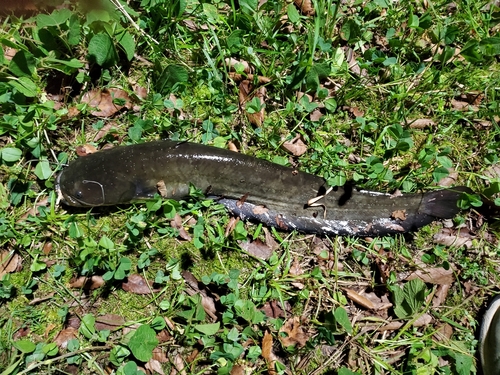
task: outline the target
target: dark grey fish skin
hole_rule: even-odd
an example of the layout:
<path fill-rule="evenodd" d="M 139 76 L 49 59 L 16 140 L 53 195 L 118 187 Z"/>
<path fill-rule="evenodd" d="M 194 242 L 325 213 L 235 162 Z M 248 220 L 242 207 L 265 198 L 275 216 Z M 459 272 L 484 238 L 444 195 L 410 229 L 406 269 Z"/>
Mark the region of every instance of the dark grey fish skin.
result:
<path fill-rule="evenodd" d="M 257 221 L 286 230 L 296 230 L 307 233 L 369 236 L 401 233 L 414 230 L 437 219 L 451 218 L 459 212 L 457 202 L 463 192 L 471 193 L 470 189 L 462 187 L 394 197 L 388 194 L 364 191 L 353 188 L 330 188 L 323 178 L 282 166 L 250 156 L 218 148 L 193 143 L 165 140 L 104 150 L 75 160 L 58 176 L 56 185 L 66 205 L 87 207 L 124 204 L 153 197 L 158 191 L 157 183 L 161 181 L 165 184 L 167 198 L 179 200 L 188 196 L 191 184 L 227 207 L 229 211 L 245 219 Z"/>

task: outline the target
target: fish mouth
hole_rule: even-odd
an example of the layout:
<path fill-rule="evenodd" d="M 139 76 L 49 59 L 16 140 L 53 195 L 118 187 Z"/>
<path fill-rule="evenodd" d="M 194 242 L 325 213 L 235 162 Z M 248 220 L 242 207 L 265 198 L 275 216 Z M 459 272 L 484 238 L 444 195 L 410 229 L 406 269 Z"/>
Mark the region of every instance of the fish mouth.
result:
<path fill-rule="evenodd" d="M 70 196 L 66 195 L 62 192 L 60 179 L 64 171 L 62 171 L 57 175 L 54 188 L 57 195 L 56 202 L 58 206 L 61 202 L 65 205 L 72 206 L 78 206 L 82 205 Z"/>

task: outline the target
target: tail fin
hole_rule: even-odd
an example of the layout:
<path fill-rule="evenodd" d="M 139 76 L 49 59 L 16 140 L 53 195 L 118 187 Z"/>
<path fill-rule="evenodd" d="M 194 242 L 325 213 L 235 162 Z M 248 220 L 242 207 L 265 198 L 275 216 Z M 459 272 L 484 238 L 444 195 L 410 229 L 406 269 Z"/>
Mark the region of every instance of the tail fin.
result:
<path fill-rule="evenodd" d="M 446 219 L 452 218 L 460 212 L 460 209 L 457 204 L 463 193 L 472 194 L 474 193 L 469 187 L 459 186 L 454 188 L 432 191 L 425 193 L 419 210 L 420 212 L 437 218 Z"/>

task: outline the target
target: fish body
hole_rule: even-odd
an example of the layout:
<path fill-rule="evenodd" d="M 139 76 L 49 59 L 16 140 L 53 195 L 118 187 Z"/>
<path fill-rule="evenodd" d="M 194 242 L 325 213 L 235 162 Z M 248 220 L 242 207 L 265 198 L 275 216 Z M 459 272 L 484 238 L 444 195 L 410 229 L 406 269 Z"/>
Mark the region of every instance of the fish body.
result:
<path fill-rule="evenodd" d="M 75 160 L 59 174 L 56 185 L 65 203 L 72 206 L 91 207 L 124 204 L 153 197 L 157 192 L 160 181 L 163 188 L 162 196 L 178 200 L 188 196 L 191 184 L 201 190 L 209 197 L 216 199 L 230 211 L 241 218 L 260 222 L 283 229 L 326 235 L 344 235 L 367 236 L 391 234 L 412 231 L 439 218 L 451 218 L 459 212 L 457 202 L 463 192 L 471 192 L 464 187 L 397 196 L 360 190 L 353 187 L 329 187 L 323 178 L 246 155 L 223 149 L 193 143 L 162 140 L 101 151 Z"/>

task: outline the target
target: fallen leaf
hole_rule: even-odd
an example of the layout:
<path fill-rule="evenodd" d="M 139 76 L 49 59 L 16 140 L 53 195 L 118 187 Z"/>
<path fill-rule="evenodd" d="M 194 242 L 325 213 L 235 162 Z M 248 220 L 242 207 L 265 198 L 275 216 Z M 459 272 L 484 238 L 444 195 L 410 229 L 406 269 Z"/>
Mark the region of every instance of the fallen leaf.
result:
<path fill-rule="evenodd" d="M 302 14 L 307 16 L 311 16 L 315 14 L 313 3 L 311 0 L 294 0 L 294 3 L 301 12 Z"/>
<path fill-rule="evenodd" d="M 368 309 L 373 310 L 375 309 L 375 306 L 372 301 L 371 301 L 367 298 L 359 293 L 351 289 L 344 289 L 348 298 L 355 303 L 356 303 L 361 306 Z"/>
<path fill-rule="evenodd" d="M 70 280 L 69 287 L 72 288 L 78 288 L 88 290 L 93 290 L 99 288 L 105 284 L 105 282 L 101 276 L 93 276 L 89 277 L 81 276 L 71 281 Z"/>
<path fill-rule="evenodd" d="M 59 332 L 54 340 L 54 341 L 59 348 L 66 349 L 69 341 L 77 338 L 78 329 L 71 327 L 69 327 L 64 329 Z"/>
<path fill-rule="evenodd" d="M 203 307 L 205 311 L 212 321 L 217 321 L 218 319 L 216 313 L 215 302 L 213 298 L 209 296 L 207 290 L 204 286 L 200 288 L 200 283 L 192 273 L 188 271 L 182 271 L 182 275 L 187 287 L 186 292 L 191 296 L 199 293 L 202 299 L 201 302 Z"/>
<path fill-rule="evenodd" d="M 483 172 L 484 176 L 485 176 L 492 179 L 500 178 L 500 164 L 492 164 Z"/>
<path fill-rule="evenodd" d="M 290 275 L 297 276 L 304 274 L 304 272 L 297 258 L 295 257 L 293 261 L 289 271 Z"/>
<path fill-rule="evenodd" d="M 186 375 L 184 360 L 180 354 L 176 354 L 176 355 L 173 361 L 173 364 L 178 373 L 179 373 L 182 375 Z"/>
<path fill-rule="evenodd" d="M 251 74 L 248 74 L 244 75 L 233 72 L 229 72 L 229 76 L 234 82 L 238 83 L 244 80 L 248 80 L 252 82 L 253 82 L 255 79 L 258 84 L 266 84 L 271 82 L 271 78 L 263 76 Z"/>
<path fill-rule="evenodd" d="M 432 304 L 434 308 L 441 306 L 447 298 L 448 292 L 451 286 L 450 284 L 444 284 L 442 285 L 438 285 L 436 292 L 433 297 Z"/>
<path fill-rule="evenodd" d="M 157 334 L 157 338 L 160 344 L 163 343 L 170 341 L 172 338 L 172 337 L 168 331 L 169 330 L 163 329 Z M 155 348 L 157 349 L 161 351 L 161 349 L 159 348 Z M 161 360 L 158 358 L 154 358 L 159 360 Z M 154 354 L 154 351 L 153 352 Z"/>
<path fill-rule="evenodd" d="M 193 349 L 193 350 L 186 359 L 187 364 L 188 363 L 191 363 L 197 358 L 199 354 L 199 350 L 197 349 Z"/>
<path fill-rule="evenodd" d="M 147 88 L 141 86 L 137 84 L 136 84 L 134 85 L 133 86 L 133 90 L 137 97 L 141 99 L 142 100 L 146 99 L 148 94 Z"/>
<path fill-rule="evenodd" d="M 252 210 L 253 213 L 257 215 L 261 215 L 266 213 L 270 210 L 264 206 L 258 205 L 256 205 Z"/>
<path fill-rule="evenodd" d="M 436 125 L 434 121 L 430 119 L 420 118 L 422 119 L 417 119 L 408 121 L 407 124 L 408 124 L 410 128 L 419 129 L 423 129 L 429 127 L 435 126 Z"/>
<path fill-rule="evenodd" d="M 262 357 L 266 360 L 267 364 L 268 370 L 269 375 L 277 375 L 275 368 L 275 363 L 277 359 L 276 355 L 273 352 L 273 338 L 271 334 L 267 331 L 265 331 L 264 336 L 262 340 Z"/>
<path fill-rule="evenodd" d="M 406 279 L 407 281 L 418 278 L 426 283 L 430 283 L 439 285 L 450 284 L 454 283 L 454 272 L 451 268 L 447 270 L 441 267 L 431 267 L 424 269 L 420 269 L 410 274 Z"/>
<path fill-rule="evenodd" d="M 225 237 L 227 237 L 233 232 L 235 228 L 237 223 L 239 222 L 239 218 L 231 216 L 225 230 Z"/>
<path fill-rule="evenodd" d="M 48 255 L 51 252 L 52 248 L 52 242 L 49 241 L 49 242 L 44 243 L 43 250 L 42 248 L 42 252 L 44 255 Z M 0 263 L 1 265 L 1 260 Z"/>
<path fill-rule="evenodd" d="M 171 227 L 177 229 L 179 232 L 179 237 L 187 241 L 191 241 L 193 239 L 192 238 L 185 229 L 183 225 L 182 220 L 179 214 L 177 213 L 176 213 L 174 218 L 170 223 Z"/>
<path fill-rule="evenodd" d="M 237 147 L 234 142 L 230 141 L 228 141 L 227 146 L 229 150 L 235 152 L 239 152 L 239 151 Z"/>
<path fill-rule="evenodd" d="M 296 345 L 300 348 L 304 347 L 307 342 L 309 337 L 302 328 L 300 318 L 296 316 L 287 320 L 283 326 L 279 330 L 280 334 L 279 336 L 280 340 L 285 347 L 294 346 Z M 284 333 L 288 336 L 283 336 L 282 333 Z"/>
<path fill-rule="evenodd" d="M 121 328 L 125 323 L 125 319 L 121 316 L 116 314 L 104 314 L 106 315 L 98 316 L 96 319 L 95 326 L 97 330 L 107 330 L 114 331 Z"/>
<path fill-rule="evenodd" d="M 248 240 L 246 241 L 240 241 L 238 242 L 241 248 L 246 251 L 251 255 L 257 258 L 263 259 L 267 259 L 271 256 L 273 251 L 269 246 L 258 239 L 252 241 Z"/>
<path fill-rule="evenodd" d="M 454 332 L 453 328 L 450 324 L 446 323 L 442 323 L 444 324 L 441 324 L 436 327 L 436 331 L 433 336 L 436 340 L 441 342 L 450 340 Z"/>
<path fill-rule="evenodd" d="M 124 90 L 115 88 L 110 88 L 108 89 L 94 89 L 87 92 L 81 97 L 81 103 L 89 104 L 89 107 L 94 108 L 91 112 L 92 115 L 98 117 L 109 117 L 115 114 L 123 108 L 132 108 L 132 104 L 129 95 Z M 117 99 L 124 102 L 123 104 L 116 103 Z"/>
<path fill-rule="evenodd" d="M 158 192 L 162 198 L 166 198 L 168 197 L 168 193 L 164 180 L 161 180 L 157 182 L 156 187 Z"/>
<path fill-rule="evenodd" d="M 470 234 L 466 228 L 463 228 L 459 230 L 454 230 L 451 228 L 442 228 L 441 231 L 434 235 L 433 239 L 435 243 L 447 246 L 451 246 L 458 247 L 465 246 L 466 248 L 470 248 L 473 246 L 472 241 L 476 236 Z"/>
<path fill-rule="evenodd" d="M 240 60 L 232 58 L 226 58 L 225 60 L 225 64 L 233 71 L 237 71 L 236 66 L 239 65 L 243 68 L 243 72 L 248 73 L 253 73 L 253 69 L 249 64 L 249 63 L 243 60 Z"/>
<path fill-rule="evenodd" d="M 265 303 L 261 310 L 267 317 L 272 318 L 279 318 L 284 317 L 286 316 L 285 311 L 286 309 L 286 313 L 291 313 L 291 306 L 289 302 L 285 300 L 285 310 L 283 309 L 280 301 L 274 300 L 272 300 Z"/>
<path fill-rule="evenodd" d="M 437 185 L 443 187 L 447 187 L 454 186 L 457 182 L 458 176 L 458 172 L 456 172 L 454 168 L 448 168 L 449 174 L 445 177 L 441 179 L 437 182 Z"/>
<path fill-rule="evenodd" d="M 307 147 L 303 140 L 302 136 L 299 133 L 295 138 L 290 141 L 283 142 L 282 147 L 284 149 L 292 154 L 292 155 L 296 156 L 300 156 L 307 152 Z"/>
<path fill-rule="evenodd" d="M 364 115 L 364 111 L 361 110 L 357 107 L 344 106 L 343 105 L 342 110 L 346 110 L 351 113 L 354 117 L 363 117 Z"/>
<path fill-rule="evenodd" d="M 392 331 L 397 330 L 403 326 L 404 324 L 403 322 L 395 321 L 394 321 L 376 329 L 380 332 L 388 331 Z"/>
<path fill-rule="evenodd" d="M 316 108 L 313 112 L 309 114 L 309 118 L 312 122 L 316 122 L 320 120 L 323 116 L 323 114 L 320 109 L 321 108 Z"/>
<path fill-rule="evenodd" d="M 79 157 L 84 157 L 86 156 L 94 153 L 97 152 L 97 148 L 94 146 L 89 144 L 85 144 L 85 145 L 76 147 L 76 152 Z"/>
<path fill-rule="evenodd" d="M 451 105 L 454 110 L 461 111 L 467 111 L 471 110 L 475 112 L 479 111 L 479 107 L 475 105 L 472 105 L 465 101 L 455 100 L 457 99 L 452 99 L 451 101 Z"/>
<path fill-rule="evenodd" d="M 120 126 L 115 122 L 114 121 L 110 121 L 101 128 L 95 136 L 93 140 L 95 142 L 103 138 L 113 129 L 119 129 Z"/>
<path fill-rule="evenodd" d="M 0 252 L 0 281 L 6 273 L 12 273 L 20 270 L 21 266 L 21 259 L 19 255 L 13 251 L 4 250 Z"/>
<path fill-rule="evenodd" d="M 234 365 L 230 373 L 230 375 L 246 375 L 245 368 L 241 365 Z"/>
<path fill-rule="evenodd" d="M 266 88 L 263 86 L 256 88 L 254 88 L 253 84 L 248 80 L 243 80 L 239 86 L 239 102 L 241 107 L 245 109 L 246 116 L 251 124 L 260 127 L 264 121 L 265 115 L 265 105 Z M 255 112 L 251 113 L 246 109 L 246 104 L 251 101 L 256 96 L 259 100 L 261 108 L 260 111 Z"/>
<path fill-rule="evenodd" d="M 275 250 L 279 249 L 279 245 L 269 230 L 265 227 L 263 229 L 265 237 L 265 239 L 267 246 L 273 251 L 277 251 Z"/>
<path fill-rule="evenodd" d="M 145 365 L 144 367 L 151 373 L 157 373 L 161 375 L 165 375 L 165 374 L 162 368 L 161 363 L 157 360 L 153 358 L 151 358 Z"/>
<path fill-rule="evenodd" d="M 416 327 L 421 327 L 426 326 L 432 323 L 433 319 L 431 315 L 427 314 L 424 314 L 420 316 L 413 322 L 413 326 Z"/>
<path fill-rule="evenodd" d="M 406 220 L 407 216 L 406 214 L 406 210 L 396 210 L 392 212 L 391 217 L 394 219 L 398 219 L 402 221 Z"/>
<path fill-rule="evenodd" d="M 122 282 L 122 288 L 124 291 L 136 294 L 149 294 L 155 290 L 151 289 L 144 277 L 138 274 L 132 274 L 127 277 L 126 281 Z"/>

